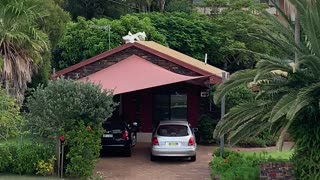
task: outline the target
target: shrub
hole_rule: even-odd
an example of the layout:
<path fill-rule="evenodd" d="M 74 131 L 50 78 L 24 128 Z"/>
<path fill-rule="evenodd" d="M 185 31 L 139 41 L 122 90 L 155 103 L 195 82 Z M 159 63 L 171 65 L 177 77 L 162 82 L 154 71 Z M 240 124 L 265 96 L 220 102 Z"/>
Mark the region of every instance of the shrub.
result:
<path fill-rule="evenodd" d="M 230 156 L 231 154 L 236 155 L 240 155 L 240 154 L 234 151 L 226 149 L 224 149 L 223 158 L 226 158 Z M 214 149 L 213 156 L 216 157 L 220 157 L 220 148 L 219 148 L 215 150 Z"/>
<path fill-rule="evenodd" d="M 41 160 L 37 162 L 36 167 L 36 172 L 37 170 L 36 174 L 39 175 L 46 176 L 55 174 L 54 173 L 54 167 L 56 158 L 53 155 L 52 158 L 47 161 Z"/>
<path fill-rule="evenodd" d="M 241 147 L 265 147 L 274 146 L 276 145 L 277 137 L 272 135 L 269 132 L 265 131 L 264 131 L 256 137 L 252 138 L 244 139 L 238 142 L 237 145 Z"/>
<path fill-rule="evenodd" d="M 239 154 L 236 154 L 232 153 L 226 158 L 214 157 L 210 164 L 211 171 L 211 175 L 213 178 L 217 178 L 217 177 L 222 180 L 249 180 L 258 179 L 259 177 L 259 170 L 258 166 L 253 165 L 251 161 L 244 157 Z"/>
<path fill-rule="evenodd" d="M 36 164 L 40 161 L 44 160 L 48 160 L 52 155 L 52 149 L 51 147 L 40 144 L 26 144 L 10 143 L 5 143 L 0 145 L 0 172 L 5 172 L 21 174 L 35 174 L 37 170 L 36 169 Z"/>
<path fill-rule="evenodd" d="M 65 149 L 66 159 L 65 163 L 66 171 L 69 175 L 82 178 L 88 178 L 92 173 L 93 168 L 100 151 L 100 143 L 103 130 L 102 123 L 111 116 L 113 110 L 116 104 L 113 101 L 112 91 L 102 90 L 101 86 L 90 83 L 85 83 L 73 80 L 60 79 L 58 80 L 49 82 L 47 87 L 39 86 L 28 99 L 27 106 L 30 112 L 26 115 L 29 126 L 34 136 L 39 140 L 43 140 L 57 146 L 58 139 L 61 135 L 65 135 Z"/>
<path fill-rule="evenodd" d="M 294 153 L 292 157 L 292 161 L 294 165 L 295 175 L 297 179 L 320 179 L 320 150 L 319 152 L 320 146 L 320 112 L 318 117 L 306 117 L 299 119 L 292 124 L 290 131 L 291 136 L 294 140 L 296 148 L 295 147 Z M 305 116 L 311 116 L 311 114 L 305 113 Z"/>
<path fill-rule="evenodd" d="M 10 144 L 10 150 L 13 156 L 12 158 L 11 171 L 11 172 L 21 174 L 36 174 L 36 165 L 39 161 L 44 160 L 50 159 L 52 155 L 52 147 L 47 146 L 40 144 Z"/>
<path fill-rule="evenodd" d="M 216 178 L 223 180 L 248 180 L 259 179 L 260 171 L 260 165 L 264 163 L 271 162 L 285 162 L 288 160 L 278 159 L 274 159 L 266 152 L 258 154 L 248 155 L 241 154 L 234 151 L 226 150 L 225 149 L 223 158 L 219 157 L 219 148 L 213 152 L 214 156 L 212 160 L 209 164 L 211 169 L 211 177 Z"/>
<path fill-rule="evenodd" d="M 0 129 L 1 127 L 0 135 L 0 139 L 7 140 L 10 138 L 13 138 L 19 135 L 21 132 L 22 127 L 24 122 L 22 117 L 20 115 L 20 110 L 16 104 L 15 100 L 6 94 L 4 90 L 0 88 Z"/>
<path fill-rule="evenodd" d="M 245 86 L 243 85 L 244 86 L 240 86 L 233 89 L 226 95 L 226 112 L 228 112 L 231 108 L 236 106 L 242 103 L 254 100 L 255 96 L 255 93 L 254 93 L 249 89 Z"/>
<path fill-rule="evenodd" d="M 0 145 L 0 172 L 5 172 L 9 169 L 8 168 L 12 162 L 12 155 L 8 146 L 4 145 Z"/>
<path fill-rule="evenodd" d="M 86 126 L 83 121 L 82 121 L 75 125 L 73 130 L 67 132 L 65 136 L 65 144 L 69 150 L 65 158 L 71 162 L 67 164 L 66 172 L 72 176 L 79 177 L 83 179 L 86 179 L 92 175 L 92 171 L 94 167 L 96 160 L 99 155 L 101 147 L 100 145 L 101 141 L 101 137 L 103 133 L 102 125 L 96 126 Z"/>
<path fill-rule="evenodd" d="M 206 114 L 204 115 L 202 115 L 200 119 L 198 129 L 200 130 L 198 131 L 200 138 L 200 142 L 198 143 L 208 144 L 212 143 L 216 140 L 214 139 L 213 138 L 213 133 L 215 128 L 217 124 L 217 121 L 214 121 L 212 117 L 210 115 Z"/>
<path fill-rule="evenodd" d="M 62 131 L 66 132 L 69 130 L 73 129 L 73 125 L 76 123 L 74 120 L 82 121 L 86 124 L 91 123 L 95 126 L 101 123 L 111 116 L 114 106 L 111 91 L 102 90 L 100 86 L 89 83 L 85 83 L 73 80 L 60 79 L 58 80 L 49 82 L 47 87 L 40 86 L 36 88 L 28 99 L 26 105 L 30 112 L 26 115 L 28 124 L 34 135 L 34 138 L 44 138 L 45 142 L 53 143 L 57 143 L 57 140 Z"/>

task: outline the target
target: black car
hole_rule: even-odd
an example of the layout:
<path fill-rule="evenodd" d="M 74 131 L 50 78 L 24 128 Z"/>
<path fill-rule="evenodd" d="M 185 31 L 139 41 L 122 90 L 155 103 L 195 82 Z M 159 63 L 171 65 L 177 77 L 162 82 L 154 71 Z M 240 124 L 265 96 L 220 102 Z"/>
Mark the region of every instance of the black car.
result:
<path fill-rule="evenodd" d="M 130 125 L 123 120 L 115 118 L 114 120 L 114 118 L 107 120 L 103 125 L 104 129 L 106 130 L 101 140 L 102 150 L 112 150 L 117 151 L 119 150 L 123 152 L 125 156 L 130 157 L 132 153 L 132 147 L 136 146 L 137 140 L 137 128 L 138 124 L 137 123 L 133 123 Z"/>

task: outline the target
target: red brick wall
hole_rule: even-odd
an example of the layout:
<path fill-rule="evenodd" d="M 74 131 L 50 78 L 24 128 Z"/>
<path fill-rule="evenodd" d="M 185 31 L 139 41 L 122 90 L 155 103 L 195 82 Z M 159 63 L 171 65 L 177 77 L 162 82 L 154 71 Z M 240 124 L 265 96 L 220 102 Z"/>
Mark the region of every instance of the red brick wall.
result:
<path fill-rule="evenodd" d="M 118 62 L 127 58 L 132 55 L 136 55 L 164 68 L 173 72 L 184 75 L 195 76 L 201 75 L 181 66 L 159 57 L 147 52 L 140 49 L 133 47 L 131 47 L 114 54 L 107 57 L 99 61 L 90 64 L 75 70 L 66 74 L 65 77 L 73 79 L 78 79 L 84 77 L 108 67 Z"/>

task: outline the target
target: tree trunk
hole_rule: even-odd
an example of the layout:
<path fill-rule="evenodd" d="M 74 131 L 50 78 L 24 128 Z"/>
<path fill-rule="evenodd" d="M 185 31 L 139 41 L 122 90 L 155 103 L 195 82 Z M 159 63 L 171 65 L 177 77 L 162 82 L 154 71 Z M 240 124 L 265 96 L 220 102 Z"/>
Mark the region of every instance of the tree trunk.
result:
<path fill-rule="evenodd" d="M 163 13 L 164 12 L 164 8 L 165 6 L 166 0 L 160 0 L 160 12 Z"/>

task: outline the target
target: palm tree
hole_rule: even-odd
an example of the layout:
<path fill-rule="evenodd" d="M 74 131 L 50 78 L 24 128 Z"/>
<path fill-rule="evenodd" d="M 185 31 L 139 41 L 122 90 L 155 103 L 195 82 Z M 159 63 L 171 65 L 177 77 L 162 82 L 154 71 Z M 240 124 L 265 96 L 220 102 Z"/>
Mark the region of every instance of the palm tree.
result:
<path fill-rule="evenodd" d="M 0 73 L 0 85 L 2 84 L 10 95 L 16 98 L 21 102 L 25 91 L 27 87 L 27 83 L 31 81 L 32 73 L 37 64 L 42 61 L 42 54 L 49 51 L 47 35 L 39 30 L 36 26 L 35 21 L 47 15 L 43 12 L 39 12 L 39 8 L 30 0 L 1 0 L 0 3 Z"/>
<path fill-rule="evenodd" d="M 285 52 L 286 58 L 271 57 L 260 53 L 261 59 L 254 69 L 241 71 L 234 73 L 227 82 L 219 86 L 216 91 L 214 99 L 216 103 L 233 88 L 244 84 L 259 90 L 254 101 L 244 103 L 232 108 L 218 125 L 214 133 L 214 137 L 220 137 L 225 134 L 232 145 L 242 139 L 255 136 L 265 129 L 269 129 L 279 136 L 278 146 L 281 150 L 284 135 L 289 131 L 296 144 L 295 152 L 293 158 L 296 170 L 296 175 L 301 179 L 320 179 L 320 166 L 318 162 L 320 161 L 320 51 L 320 0 L 291 0 L 291 3 L 295 5 L 300 15 L 300 24 L 303 40 L 299 46 L 295 44 L 294 31 L 294 26 L 287 17 L 283 16 L 287 23 L 281 23 L 271 15 L 265 14 L 275 28 L 271 32 L 263 28 L 259 29 L 265 33 L 265 37 L 258 37 L 259 38 L 275 45 Z M 295 62 L 295 51 L 298 55 L 298 59 Z"/>

